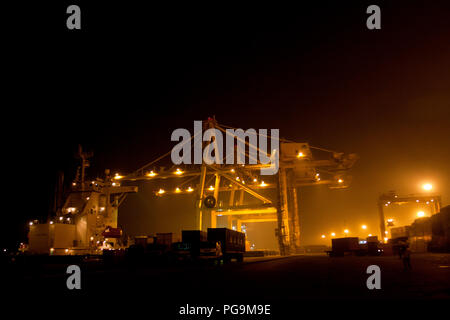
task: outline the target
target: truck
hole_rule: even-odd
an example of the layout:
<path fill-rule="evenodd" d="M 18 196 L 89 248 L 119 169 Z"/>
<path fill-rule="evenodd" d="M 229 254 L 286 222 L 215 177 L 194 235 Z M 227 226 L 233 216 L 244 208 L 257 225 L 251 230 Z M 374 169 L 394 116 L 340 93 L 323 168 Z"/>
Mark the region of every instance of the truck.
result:
<path fill-rule="evenodd" d="M 208 228 L 207 232 L 196 230 L 182 230 L 182 242 L 173 243 L 172 247 L 172 251 L 177 260 L 183 260 L 181 261 L 191 260 L 195 261 L 204 260 L 212 260 L 225 263 L 230 262 L 233 258 L 240 262 L 243 261 L 243 257 L 245 252 L 245 234 L 237 231 L 225 228 Z"/>
<path fill-rule="evenodd" d="M 235 259 L 239 262 L 242 262 L 245 251 L 245 234 L 237 231 L 225 228 L 208 228 L 207 238 L 209 243 L 212 244 L 214 243 L 219 245 L 221 250 L 221 258 L 225 264 L 233 259 Z"/>
<path fill-rule="evenodd" d="M 383 251 L 377 236 L 370 236 L 364 240 L 360 240 L 356 237 L 352 237 L 338 238 L 332 239 L 332 251 L 326 251 L 330 257 L 334 257 L 348 255 L 366 256 L 364 255 L 376 256 L 381 255 Z"/>
<path fill-rule="evenodd" d="M 327 252 L 331 258 L 332 257 L 343 256 L 347 254 L 354 255 L 359 254 L 361 248 L 359 243 L 359 239 L 356 237 L 345 237 L 343 238 L 336 238 L 332 239 L 332 250 Z"/>

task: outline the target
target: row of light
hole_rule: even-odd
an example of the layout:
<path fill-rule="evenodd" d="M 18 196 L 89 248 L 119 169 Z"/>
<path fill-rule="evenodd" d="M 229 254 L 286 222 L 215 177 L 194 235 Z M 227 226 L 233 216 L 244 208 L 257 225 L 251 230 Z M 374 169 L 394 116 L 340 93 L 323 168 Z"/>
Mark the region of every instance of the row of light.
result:
<path fill-rule="evenodd" d="M 343 233 L 344 232 L 346 234 L 348 234 L 350 232 L 349 229 L 344 229 Z M 367 228 L 367 225 L 363 225 L 360 227 L 364 230 L 368 229 Z M 335 234 L 337 233 L 333 232 L 330 235 L 333 237 L 337 235 Z M 322 234 L 321 237 L 322 238 L 326 238 L 326 235 Z M 371 234 L 368 235 L 371 236 Z"/>
<path fill-rule="evenodd" d="M 432 199 L 430 200 L 425 202 L 427 205 L 431 203 L 429 202 L 434 202 L 434 199 Z M 385 206 L 387 206 L 391 204 L 391 203 L 389 200 L 386 204 L 385 202 Z M 416 203 L 418 203 L 421 201 L 418 199 L 417 198 Z"/>
<path fill-rule="evenodd" d="M 161 195 L 167 192 L 164 189 L 160 188 L 156 193 L 160 195 Z M 259 185 L 260 187 L 264 187 L 269 186 L 263 180 Z M 215 189 L 215 187 L 211 185 L 206 189 L 209 191 L 214 191 Z M 173 191 L 176 193 L 180 193 L 184 190 L 182 190 L 178 187 Z M 187 192 L 192 192 L 195 190 L 191 187 L 189 187 L 184 191 Z M 230 184 L 229 186 L 231 187 L 232 185 Z"/>
<path fill-rule="evenodd" d="M 179 176 L 183 174 L 185 172 L 178 168 L 172 173 Z M 114 179 L 119 180 L 124 178 L 124 176 L 123 176 L 118 173 L 116 173 L 114 177 Z M 154 177 L 158 174 L 152 170 L 149 173 L 145 174 L 150 177 Z"/>

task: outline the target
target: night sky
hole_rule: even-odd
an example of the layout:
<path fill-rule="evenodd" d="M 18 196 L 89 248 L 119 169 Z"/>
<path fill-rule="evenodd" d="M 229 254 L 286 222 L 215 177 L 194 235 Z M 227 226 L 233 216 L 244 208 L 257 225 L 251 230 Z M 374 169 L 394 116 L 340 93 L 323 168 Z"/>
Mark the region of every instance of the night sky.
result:
<path fill-rule="evenodd" d="M 361 157 L 351 172 L 353 179 L 350 189 L 305 188 L 300 191 L 302 240 L 306 244 L 322 243 L 319 234 L 340 231 L 346 226 L 353 231 L 363 222 L 378 233 L 377 196 L 392 189 L 403 194 L 419 192 L 422 183 L 431 182 L 447 206 L 450 202 L 450 5 L 444 1 L 401 1 L 379 2 L 351 1 L 316 1 L 295 6 L 255 3 L 245 6 L 230 2 L 154 5 L 143 6 L 139 3 L 106 1 L 95 4 L 79 1 L 82 12 L 82 31 L 70 31 L 65 28 L 67 2 L 51 1 L 9 11 L 11 19 L 4 41 L 2 111 L 3 159 L 2 174 L 4 181 L 1 246 L 11 246 L 26 239 L 26 221 L 47 216 L 58 171 L 64 171 L 67 183 L 73 178 L 77 163 L 74 154 L 79 143 L 95 153 L 89 172 L 91 176 L 101 175 L 105 168 L 128 174 L 171 148 L 170 135 L 175 128 L 193 129 L 193 121 L 213 116 L 221 123 L 239 128 L 279 128 L 281 137 L 329 149 L 357 154 Z M 167 232 L 189 223 L 190 218 L 184 211 L 194 200 L 186 198 L 175 204 L 164 206 L 167 199 L 155 199 L 151 192 L 160 185 L 147 184 L 138 195 L 129 196 L 120 212 L 120 221 L 130 234 L 137 233 Z M 381 6 L 382 30 L 366 29 L 366 9 L 371 3 Z"/>

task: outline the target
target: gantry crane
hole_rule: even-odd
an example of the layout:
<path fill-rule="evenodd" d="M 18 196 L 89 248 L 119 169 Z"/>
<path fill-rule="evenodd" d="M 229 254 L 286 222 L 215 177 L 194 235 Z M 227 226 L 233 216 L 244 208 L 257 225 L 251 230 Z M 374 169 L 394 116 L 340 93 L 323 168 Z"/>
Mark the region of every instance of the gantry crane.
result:
<path fill-rule="evenodd" d="M 207 226 L 216 227 L 218 216 L 226 217 L 228 227 L 232 229 L 234 220 L 236 229 L 240 231 L 243 223 L 272 221 L 277 223 L 276 233 L 281 254 L 285 255 L 296 251 L 300 245 L 300 227 L 298 213 L 298 187 L 326 185 L 332 188 L 346 188 L 350 182 L 350 177 L 346 174 L 358 158 L 356 154 L 346 154 L 319 148 L 312 147 L 307 143 L 299 143 L 280 138 L 279 159 L 279 166 L 277 174 L 270 176 L 260 176 L 259 171 L 270 165 L 261 163 L 251 164 L 207 164 L 203 160 L 201 164 L 182 167 L 172 166 L 170 170 L 156 169 L 156 164 L 172 153 L 166 153 L 130 174 L 122 176 L 117 174 L 114 179 L 122 181 L 148 181 L 181 177 L 186 179 L 180 186 L 171 191 L 163 189 L 154 191 L 157 196 L 185 193 L 196 193 L 196 225 L 199 230 L 204 230 Z M 236 129 L 228 126 L 220 125 L 213 117 L 203 122 L 203 128 L 214 128 L 228 135 L 226 128 Z M 318 152 L 323 152 L 329 155 L 327 159 L 314 159 L 312 149 Z M 199 183 L 195 186 L 182 189 L 184 185 L 196 178 Z M 262 191 L 266 189 L 275 189 L 275 195 L 269 197 Z M 242 141 L 246 145 L 259 151 L 258 146 L 246 141 Z M 245 193 L 257 200 L 246 203 Z M 215 182 L 207 187 L 209 181 Z M 251 157 L 246 151 L 246 158 Z M 224 205 L 225 199 L 228 204 Z"/>
<path fill-rule="evenodd" d="M 390 191 L 379 196 L 377 204 L 379 213 L 380 231 L 382 239 L 386 234 L 386 227 L 393 227 L 393 221 L 386 220 L 384 212 L 384 208 L 394 205 L 400 205 L 414 203 L 418 204 L 423 203 L 430 206 L 431 215 L 440 212 L 441 205 L 441 196 L 436 194 L 419 194 L 399 195 L 394 191 Z"/>

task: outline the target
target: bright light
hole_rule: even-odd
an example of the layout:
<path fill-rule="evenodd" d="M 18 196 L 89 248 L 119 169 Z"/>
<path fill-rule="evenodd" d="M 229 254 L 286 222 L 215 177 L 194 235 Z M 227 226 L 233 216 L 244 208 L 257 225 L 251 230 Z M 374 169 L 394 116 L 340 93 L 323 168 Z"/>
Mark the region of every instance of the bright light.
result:
<path fill-rule="evenodd" d="M 367 229 L 367 226 L 366 225 L 362 225 L 362 229 Z"/>
<path fill-rule="evenodd" d="M 420 212 L 417 212 L 417 217 L 424 217 L 425 215 L 426 214 L 422 211 L 418 211 Z"/>
<path fill-rule="evenodd" d="M 429 183 L 427 183 L 423 185 L 422 188 L 427 191 L 432 190 L 433 186 Z"/>
<path fill-rule="evenodd" d="M 190 192 L 195 191 L 190 187 L 187 187 L 189 188 L 185 191 Z"/>
<path fill-rule="evenodd" d="M 33 224 L 33 222 L 30 222 L 29 225 L 32 226 Z"/>
<path fill-rule="evenodd" d="M 116 180 L 121 179 L 124 177 L 118 174 L 120 173 L 116 173 L 114 177 L 114 179 L 118 179 Z"/>
<path fill-rule="evenodd" d="M 371 234 L 367 235 L 370 237 L 373 235 Z"/>
<path fill-rule="evenodd" d="M 344 233 L 348 234 L 350 232 L 348 231 L 350 230 L 346 229 L 345 228 Z"/>
<path fill-rule="evenodd" d="M 236 171 L 233 169 L 229 170 L 233 173 Z"/>
<path fill-rule="evenodd" d="M 268 186 L 267 185 L 263 180 L 259 186 L 262 187 Z"/>
<path fill-rule="evenodd" d="M 176 193 L 180 193 L 181 192 L 180 188 L 177 187 L 175 190 Z"/>
<path fill-rule="evenodd" d="M 325 238 L 325 235 L 322 235 L 321 238 Z"/>
<path fill-rule="evenodd" d="M 94 239 L 93 235 L 92 237 L 91 235 L 90 240 L 93 241 Z"/>
<path fill-rule="evenodd" d="M 239 181 L 241 179 L 238 177 L 236 177 L 236 180 Z"/>
<path fill-rule="evenodd" d="M 386 236 L 384 239 L 385 244 L 387 241 L 388 243 L 388 238 Z"/>
<path fill-rule="evenodd" d="M 213 191 L 214 191 L 215 188 L 211 185 L 208 189 L 208 190 Z"/>
<path fill-rule="evenodd" d="M 385 234 L 388 234 L 388 231 L 385 231 Z"/>
<path fill-rule="evenodd" d="M 63 219 L 62 215 L 60 218 L 59 216 L 59 220 L 62 221 Z"/>
<path fill-rule="evenodd" d="M 66 217 L 68 218 L 65 220 L 70 221 L 70 217 Z"/>
<path fill-rule="evenodd" d="M 338 179 L 338 183 L 343 183 L 343 179 Z"/>
<path fill-rule="evenodd" d="M 54 248 L 50 248 L 50 252 L 53 253 L 55 249 Z"/>
<path fill-rule="evenodd" d="M 177 168 L 175 172 L 174 173 L 174 174 L 179 175 L 183 174 L 183 171 L 178 168 Z"/>
<path fill-rule="evenodd" d="M 68 253 L 69 251 L 69 249 L 65 249 L 65 253 Z"/>
<path fill-rule="evenodd" d="M 333 232 L 332 231 L 331 236 L 335 237 L 333 236 L 337 235 Z"/>
<path fill-rule="evenodd" d="M 53 224 L 55 222 L 51 221 L 50 220 L 49 224 Z"/>
<path fill-rule="evenodd" d="M 391 222 L 395 221 L 391 218 L 386 220 L 388 221 L 386 222 Z"/>
<path fill-rule="evenodd" d="M 162 189 L 158 189 L 160 190 L 156 193 L 160 194 L 164 194 L 165 192 L 166 191 Z"/>
<path fill-rule="evenodd" d="M 305 156 L 302 152 L 300 152 L 297 154 L 297 158 L 301 158 Z"/>
<path fill-rule="evenodd" d="M 149 171 L 151 172 L 147 174 L 148 176 L 153 177 L 157 175 L 154 171 Z"/>
<path fill-rule="evenodd" d="M 253 182 L 257 182 L 257 179 L 255 178 L 254 177 Z"/>

